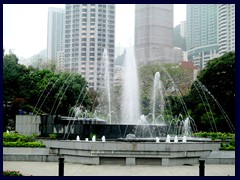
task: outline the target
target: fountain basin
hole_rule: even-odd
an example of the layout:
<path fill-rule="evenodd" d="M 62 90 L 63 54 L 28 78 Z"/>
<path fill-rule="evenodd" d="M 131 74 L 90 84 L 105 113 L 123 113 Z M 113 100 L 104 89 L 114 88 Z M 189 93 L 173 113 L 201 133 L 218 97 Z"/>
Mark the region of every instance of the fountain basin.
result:
<path fill-rule="evenodd" d="M 85 142 L 87 141 L 63 140 L 54 141 L 52 140 L 43 140 L 44 144 L 51 149 L 50 153 L 53 154 L 63 155 L 65 157 L 65 161 L 69 162 L 85 164 L 111 164 L 134 165 L 152 165 L 171 166 L 187 164 L 198 164 L 200 158 L 206 158 L 213 151 L 218 151 L 221 143 L 209 142 L 190 142 L 184 143 L 180 142 L 176 143 L 168 143 L 162 142 L 158 143 L 154 142 L 131 142 L 109 141 L 104 142 L 98 141 L 93 142 L 91 141 Z"/>

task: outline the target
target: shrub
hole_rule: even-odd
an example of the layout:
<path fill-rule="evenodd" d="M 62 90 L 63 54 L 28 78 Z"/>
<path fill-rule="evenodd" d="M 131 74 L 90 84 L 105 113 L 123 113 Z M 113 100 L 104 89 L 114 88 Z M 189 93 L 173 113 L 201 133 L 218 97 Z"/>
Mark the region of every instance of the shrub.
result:
<path fill-rule="evenodd" d="M 10 142 L 15 142 L 19 140 L 19 141 L 24 142 L 34 142 L 36 138 L 36 135 L 26 136 L 28 135 L 21 135 L 17 133 L 8 133 L 4 132 L 3 135 L 3 141 Z"/>
<path fill-rule="evenodd" d="M 92 137 L 95 136 L 96 136 L 96 134 L 90 133 L 90 139 L 94 138 Z"/>
<path fill-rule="evenodd" d="M 14 171 L 6 170 L 8 171 L 3 171 L 3 176 L 23 176 L 23 174 L 18 171 Z"/>
<path fill-rule="evenodd" d="M 207 137 L 212 139 L 210 140 L 215 140 L 219 139 L 226 142 L 223 143 L 222 142 L 219 150 L 221 150 L 230 151 L 235 150 L 235 134 L 231 133 L 212 132 L 197 132 L 199 133 L 194 133 L 193 136 L 196 137 Z"/>
<path fill-rule="evenodd" d="M 25 142 L 18 141 L 14 142 L 3 142 L 3 146 L 6 147 L 46 147 L 45 145 L 37 142 Z"/>
<path fill-rule="evenodd" d="M 234 146 L 230 144 L 225 143 L 221 143 L 220 150 L 230 151 L 234 151 L 235 149 L 235 144 Z"/>
<path fill-rule="evenodd" d="M 56 139 L 57 138 L 57 134 L 49 134 L 49 137 L 52 139 Z"/>
<path fill-rule="evenodd" d="M 3 146 L 6 147 L 46 147 L 41 141 L 40 143 L 36 142 L 36 135 L 26 136 L 28 135 L 21 135 L 17 133 L 3 133 Z"/>

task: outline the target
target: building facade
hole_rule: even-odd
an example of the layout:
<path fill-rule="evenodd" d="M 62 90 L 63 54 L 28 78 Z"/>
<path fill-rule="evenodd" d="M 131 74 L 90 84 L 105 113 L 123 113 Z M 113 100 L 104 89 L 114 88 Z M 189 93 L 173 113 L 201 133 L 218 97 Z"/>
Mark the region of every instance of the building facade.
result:
<path fill-rule="evenodd" d="M 65 13 L 64 9 L 50 7 L 48 10 L 48 20 L 47 39 L 47 59 L 49 60 L 53 60 L 57 61 L 58 51 L 62 51 L 63 50 L 64 38 L 64 11 Z"/>
<path fill-rule="evenodd" d="M 66 71 L 79 73 L 86 78 L 89 87 L 96 90 L 101 88 L 104 84 L 105 70 L 105 63 L 102 56 L 105 48 L 108 53 L 109 64 L 108 62 L 110 82 L 113 83 L 114 75 L 114 64 L 115 30 L 115 4 L 66 4 L 65 27 L 65 35 L 64 58 L 64 70 Z"/>
<path fill-rule="evenodd" d="M 234 51 L 235 51 L 235 4 L 218 4 L 218 26 L 219 44 L 219 55 L 222 55 L 227 52 Z"/>
<path fill-rule="evenodd" d="M 135 55 L 138 63 L 146 63 L 150 61 L 159 61 L 165 63 L 171 63 L 176 62 L 173 46 L 173 4 L 136 4 L 135 7 Z"/>
<path fill-rule="evenodd" d="M 187 4 L 187 39 L 186 43 L 188 54 L 188 60 L 193 62 L 195 66 L 199 66 L 202 70 L 206 65 L 207 61 L 211 59 L 219 56 L 218 53 L 219 46 L 218 45 L 218 30 L 217 26 L 218 12 L 217 10 L 218 6 L 217 4 Z"/>
<path fill-rule="evenodd" d="M 180 48 L 184 51 L 186 51 L 186 38 L 182 36 L 181 35 L 181 26 L 180 24 L 174 27 L 174 47 L 176 47 Z"/>
<path fill-rule="evenodd" d="M 187 25 L 186 21 L 181 21 L 180 24 L 180 33 L 181 37 L 186 38 L 187 32 Z"/>

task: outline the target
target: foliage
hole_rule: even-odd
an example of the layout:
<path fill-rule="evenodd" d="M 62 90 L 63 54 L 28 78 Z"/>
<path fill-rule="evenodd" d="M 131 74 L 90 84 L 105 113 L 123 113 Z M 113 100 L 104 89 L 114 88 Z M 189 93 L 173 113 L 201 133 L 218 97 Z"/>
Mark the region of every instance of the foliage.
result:
<path fill-rule="evenodd" d="M 57 134 L 49 134 L 49 137 L 52 139 L 56 139 L 57 138 Z"/>
<path fill-rule="evenodd" d="M 199 130 L 212 131 L 225 131 L 234 132 L 235 116 L 235 52 L 231 52 L 225 54 L 221 57 L 210 60 L 207 65 L 206 68 L 201 71 L 196 80 L 191 87 L 189 94 L 184 98 L 188 108 L 192 111 L 191 116 L 195 121 Z"/>
<path fill-rule="evenodd" d="M 3 171 L 3 176 L 23 176 L 22 172 L 21 174 L 20 171 L 14 171 L 6 170 L 8 171 Z"/>
<path fill-rule="evenodd" d="M 210 138 L 215 140 L 218 139 L 222 140 L 231 139 L 235 139 L 235 135 L 234 133 L 230 133 L 214 132 L 204 132 L 200 131 L 196 133 L 193 133 L 194 138 L 195 137 L 199 137 Z"/>
<path fill-rule="evenodd" d="M 232 151 L 236 150 L 235 149 L 235 144 L 233 145 L 229 143 L 221 143 L 221 146 L 219 150 Z"/>
<path fill-rule="evenodd" d="M 94 138 L 92 137 L 95 136 L 97 135 L 93 133 L 90 133 L 90 139 Z"/>
<path fill-rule="evenodd" d="M 4 108 L 4 131 L 6 131 L 6 127 L 9 126 L 9 119 L 13 119 L 15 123 L 15 115 L 18 114 L 20 109 L 27 112 L 31 112 L 34 114 L 46 114 L 44 113 L 53 114 L 68 115 L 72 107 L 76 105 L 78 106 L 82 106 L 89 111 L 93 111 L 94 108 L 98 105 L 97 98 L 98 94 L 93 90 L 88 90 L 88 85 L 85 79 L 81 75 L 76 73 L 60 72 L 54 72 L 55 68 L 54 65 L 46 66 L 41 66 L 41 69 L 32 66 L 28 67 L 18 64 L 18 59 L 16 55 L 12 54 L 8 55 L 4 55 L 3 64 L 3 82 L 4 88 L 3 92 Z M 14 130 L 14 127 L 10 128 Z"/>
<path fill-rule="evenodd" d="M 15 120 L 15 116 L 14 116 L 18 111 L 18 110 L 22 103 L 24 103 L 24 99 L 18 96 L 18 92 L 21 91 L 19 77 L 23 74 L 28 73 L 28 69 L 25 66 L 18 64 L 18 59 L 16 55 L 14 54 L 7 54 L 9 55 L 4 55 L 3 62 L 3 111 L 4 119 L 3 123 L 4 131 L 5 131 L 8 124 L 8 119 L 12 119 Z"/>
<path fill-rule="evenodd" d="M 201 132 L 193 133 L 194 138 L 195 137 L 200 137 L 207 138 L 211 138 L 211 140 L 220 140 L 224 142 L 221 143 L 220 150 L 235 150 L 235 134 L 231 133 L 214 132 L 205 132 L 199 131 Z"/>
<path fill-rule="evenodd" d="M 14 142 L 3 142 L 3 146 L 6 147 L 46 147 L 46 145 L 36 142 L 25 142 L 18 141 Z"/>
<path fill-rule="evenodd" d="M 166 64 L 164 65 L 158 62 L 150 62 L 146 64 L 142 64 L 139 69 L 140 82 L 141 96 L 141 107 L 143 114 L 147 114 L 151 113 L 152 106 L 153 86 L 155 73 L 158 72 L 160 73 L 160 78 L 162 82 L 165 99 L 166 104 L 165 107 L 169 113 L 173 115 L 177 115 L 184 110 L 180 109 L 183 107 L 182 102 L 183 104 L 182 96 L 186 94 L 189 90 L 193 81 L 193 72 L 191 69 L 187 69 L 182 67 L 177 64 Z M 174 103 L 174 113 L 170 112 L 170 106 L 173 106 Z"/>
<path fill-rule="evenodd" d="M 42 142 L 40 143 L 36 142 L 36 135 L 26 136 L 28 135 L 21 135 L 17 133 L 8 133 L 4 132 L 3 135 L 3 146 L 6 147 L 46 147 Z"/>
<path fill-rule="evenodd" d="M 17 133 L 8 133 L 4 132 L 3 135 L 3 141 L 8 142 L 14 142 L 18 141 L 25 142 L 32 142 L 36 140 L 36 135 L 31 135 L 29 136 L 25 135 L 21 135 Z"/>

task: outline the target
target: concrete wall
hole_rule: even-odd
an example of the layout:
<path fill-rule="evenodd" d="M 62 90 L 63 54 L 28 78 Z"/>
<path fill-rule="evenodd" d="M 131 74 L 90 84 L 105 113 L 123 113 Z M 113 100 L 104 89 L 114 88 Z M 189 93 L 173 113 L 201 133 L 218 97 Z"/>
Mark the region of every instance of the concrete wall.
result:
<path fill-rule="evenodd" d="M 66 162 L 86 164 L 111 164 L 134 165 L 151 165 L 172 166 L 188 164 L 198 164 L 200 159 L 204 159 L 207 164 L 235 164 L 235 151 L 219 151 L 219 143 L 208 142 L 200 143 L 195 142 L 183 143 L 164 143 L 132 142 L 117 142 L 111 141 L 103 142 L 99 141 L 95 142 L 60 140 L 43 140 L 43 142 L 48 148 L 3 148 L 3 159 L 9 161 L 42 161 L 57 162 L 59 157 L 63 156 Z"/>
<path fill-rule="evenodd" d="M 63 155 L 66 162 L 70 162 L 88 164 L 122 164 L 131 165 L 148 164 L 155 165 L 170 166 L 188 164 L 197 164 L 200 157 L 201 158 L 207 158 L 212 151 L 218 151 L 220 144 L 218 143 L 206 142 L 172 143 L 138 142 L 121 142 L 111 141 L 103 142 L 99 141 L 95 142 L 87 141 L 72 141 L 66 140 L 60 141 L 48 140 L 44 140 L 44 144 L 48 147 L 50 147 L 50 152 L 53 154 Z"/>
<path fill-rule="evenodd" d="M 16 125 L 15 123 L 16 130 L 19 134 L 30 135 L 35 134 L 39 135 L 41 134 L 40 130 L 39 126 L 40 127 L 41 120 L 40 116 L 32 115 L 16 115 Z"/>

